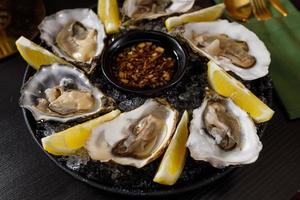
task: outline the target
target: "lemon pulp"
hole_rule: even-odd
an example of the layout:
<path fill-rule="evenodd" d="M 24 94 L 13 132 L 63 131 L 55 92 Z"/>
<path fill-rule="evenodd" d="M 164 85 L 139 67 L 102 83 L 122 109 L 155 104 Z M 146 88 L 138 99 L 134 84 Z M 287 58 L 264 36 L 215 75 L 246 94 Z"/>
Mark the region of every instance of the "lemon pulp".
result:
<path fill-rule="evenodd" d="M 118 5 L 117 0 L 99 0 L 98 3 L 98 15 L 101 20 L 104 24 L 106 32 L 106 33 L 111 34 L 118 32 L 119 32 L 120 26 L 121 26 L 121 22 L 120 18 L 119 9 Z"/>
<path fill-rule="evenodd" d="M 87 141 L 90 136 L 92 129 L 100 125 L 105 122 L 112 120 L 120 114 L 120 110 L 114 110 L 114 111 L 99 117 L 67 129 L 57 133 L 55 133 L 49 136 L 42 138 L 42 145 L 45 150 L 50 153 L 56 155 L 69 155 L 73 154 L 79 149 L 85 146 L 86 141 Z"/>
<path fill-rule="evenodd" d="M 188 120 L 189 122 L 187 110 L 185 111 L 178 125 L 174 135 L 165 153 L 161 162 L 158 170 L 153 180 L 155 182 L 166 185 L 171 185 L 175 184 L 179 177 L 183 169 L 185 161 L 186 151 L 186 143 L 188 136 Z"/>
<path fill-rule="evenodd" d="M 49 51 L 40 46 L 26 38 L 22 36 L 16 41 L 16 45 L 19 52 L 25 61 L 32 67 L 37 70 L 39 69 L 41 65 L 46 65 L 55 63 L 66 64 L 67 64 L 71 65 L 66 61 L 61 58 L 60 58 Z"/>
<path fill-rule="evenodd" d="M 227 97 L 231 98 L 236 104 L 244 110 L 249 113 L 249 114 L 254 120 L 254 121 L 258 123 L 265 122 L 271 119 L 274 113 L 275 112 L 271 109 L 263 102 L 257 97 L 240 82 L 231 76 L 217 65 L 213 62 L 211 60 L 208 64 L 208 79 L 209 83 L 214 90 L 221 95 Z"/>
<path fill-rule="evenodd" d="M 171 31 L 174 27 L 188 23 L 194 22 L 198 22 L 211 21 L 218 19 L 222 14 L 225 8 L 225 5 L 222 3 L 214 6 L 213 6 L 190 13 L 185 14 L 178 16 L 168 18 L 165 22 L 165 25 L 168 31 Z"/>

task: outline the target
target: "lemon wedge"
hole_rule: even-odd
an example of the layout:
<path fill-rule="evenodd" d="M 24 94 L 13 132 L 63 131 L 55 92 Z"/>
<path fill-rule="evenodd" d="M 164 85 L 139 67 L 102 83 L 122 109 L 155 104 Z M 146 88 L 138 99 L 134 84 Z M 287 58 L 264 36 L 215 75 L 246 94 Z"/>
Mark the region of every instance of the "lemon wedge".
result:
<path fill-rule="evenodd" d="M 275 112 L 271 109 L 250 91 L 240 82 L 231 76 L 217 65 L 213 62 L 211 60 L 208 64 L 208 79 L 209 83 L 214 90 L 221 95 L 227 97 L 231 98 L 236 104 L 244 110 L 249 113 L 249 115 L 253 118 L 255 122 L 260 123 L 265 122 L 271 119 L 274 113 Z"/>
<path fill-rule="evenodd" d="M 80 148 L 84 147 L 86 142 L 90 135 L 93 128 L 94 128 L 105 122 L 112 120 L 120 114 L 120 110 L 114 110 L 114 111 L 99 117 L 67 129 L 57 133 L 55 133 L 49 136 L 42 138 L 42 145 L 44 149 L 45 150 L 50 153 L 54 155 L 69 155 L 73 154 Z"/>
<path fill-rule="evenodd" d="M 105 28 L 107 34 L 112 34 L 118 32 L 119 32 L 120 26 L 121 26 L 121 22 L 120 18 L 119 9 L 118 5 L 117 0 L 99 0 L 98 3 L 98 15 L 100 19 L 104 24 Z"/>
<path fill-rule="evenodd" d="M 19 52 L 25 61 L 31 66 L 35 69 L 37 70 L 39 69 L 41 65 L 53 64 L 54 63 L 67 64 L 71 65 L 69 63 L 61 58 L 58 57 L 49 51 L 40 46 L 26 38 L 22 36 L 16 41 L 16 45 Z"/>
<path fill-rule="evenodd" d="M 201 10 L 185 14 L 178 16 L 168 18 L 165 22 L 165 25 L 168 31 L 171 31 L 174 27 L 188 23 L 194 22 L 198 22 L 211 21 L 218 19 L 222 14 L 225 8 L 225 4 L 221 3 L 214 6 L 209 7 Z"/>
<path fill-rule="evenodd" d="M 174 135 L 165 153 L 161 162 L 158 170 L 153 180 L 155 182 L 166 185 L 171 185 L 175 184 L 179 177 L 183 169 L 185 161 L 186 149 L 186 143 L 188 136 L 188 120 L 189 122 L 187 110 L 185 111 L 178 125 Z"/>

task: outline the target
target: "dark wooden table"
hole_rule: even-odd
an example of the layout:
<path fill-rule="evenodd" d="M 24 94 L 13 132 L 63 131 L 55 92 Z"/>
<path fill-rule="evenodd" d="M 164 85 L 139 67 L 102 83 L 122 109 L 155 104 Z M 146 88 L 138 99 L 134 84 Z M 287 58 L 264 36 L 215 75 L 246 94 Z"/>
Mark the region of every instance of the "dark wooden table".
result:
<path fill-rule="evenodd" d="M 0 61 L 0 172 L 0 200 L 75 200 L 98 199 L 108 200 L 117 199 L 126 199 L 125 197 L 109 194 L 103 191 L 96 189 L 76 180 L 61 170 L 49 159 L 45 155 L 34 142 L 29 133 L 26 126 L 20 109 L 18 105 L 22 80 L 26 64 L 19 55 L 15 55 Z M 273 107 L 276 113 L 269 125 L 262 139 L 264 147 L 258 160 L 255 164 L 249 165 L 235 170 L 229 175 L 215 183 L 205 188 L 190 192 L 181 196 L 172 197 L 156 198 L 154 199 L 186 199 L 191 200 L 206 199 L 216 199 L 233 200 L 237 199 L 250 200 L 260 200 L 264 199 L 269 200 L 290 200 L 300 188 L 300 120 L 289 121 L 275 93 Z M 77 7 L 85 7 L 97 2 L 93 0 L 88 0 L 75 2 L 71 0 L 50 0 L 46 1 L 48 13 L 51 13 L 62 8 Z"/>

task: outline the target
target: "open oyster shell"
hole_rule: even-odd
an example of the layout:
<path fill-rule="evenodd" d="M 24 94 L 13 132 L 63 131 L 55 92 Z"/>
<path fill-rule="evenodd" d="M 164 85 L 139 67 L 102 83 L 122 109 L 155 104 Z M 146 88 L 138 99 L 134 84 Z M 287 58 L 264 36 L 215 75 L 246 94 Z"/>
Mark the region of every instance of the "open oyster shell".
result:
<path fill-rule="evenodd" d="M 231 71 L 240 77 L 245 80 L 253 80 L 264 76 L 268 74 L 268 69 L 271 61 L 269 52 L 263 42 L 252 32 L 242 25 L 234 22 L 231 23 L 226 20 L 218 20 L 220 21 L 208 22 L 190 23 L 183 26 L 182 33 L 183 38 L 187 41 L 193 50 L 207 57 L 227 71 Z"/>
<path fill-rule="evenodd" d="M 170 15 L 176 13 L 181 13 L 186 12 L 192 8 L 194 4 L 195 0 L 125 0 L 124 4 L 123 5 L 123 13 L 127 16 L 134 20 L 149 19 L 155 19 L 164 16 Z"/>
<path fill-rule="evenodd" d="M 123 113 L 113 120 L 105 123 L 92 131 L 92 135 L 87 143 L 86 147 L 92 159 L 104 162 L 113 161 L 122 165 L 130 165 L 139 168 L 144 166 L 160 156 L 167 146 L 175 130 L 178 116 L 178 112 L 169 106 L 155 100 L 149 99 L 141 106 L 131 111 Z"/>
<path fill-rule="evenodd" d="M 215 167 L 222 168 L 231 165 L 236 165 L 252 163 L 256 161 L 262 148 L 262 145 L 259 139 L 255 125 L 247 113 L 234 104 L 231 99 L 222 97 L 214 93 L 209 92 L 205 98 L 201 106 L 193 111 L 193 118 L 190 124 L 190 134 L 186 145 L 189 149 L 192 158 L 208 162 Z"/>
<path fill-rule="evenodd" d="M 107 97 L 97 88 L 92 85 L 89 80 L 82 71 L 74 67 L 58 64 L 53 64 L 48 66 L 44 66 L 31 77 L 24 85 L 21 90 L 20 106 L 30 110 L 36 120 L 50 120 L 54 121 L 65 122 L 77 119 L 87 118 L 98 113 L 103 113 L 111 111 L 114 107 L 114 102 L 111 98 Z"/>
<path fill-rule="evenodd" d="M 106 36 L 104 26 L 101 22 L 96 14 L 90 9 L 65 9 L 67 10 L 62 10 L 52 15 L 47 17 L 43 20 L 39 26 L 39 29 L 41 33 L 41 38 L 47 45 L 51 47 L 54 53 L 68 61 L 74 65 L 79 67 L 89 74 L 93 71 L 96 66 L 96 61 L 99 57 L 104 47 L 104 40 Z"/>

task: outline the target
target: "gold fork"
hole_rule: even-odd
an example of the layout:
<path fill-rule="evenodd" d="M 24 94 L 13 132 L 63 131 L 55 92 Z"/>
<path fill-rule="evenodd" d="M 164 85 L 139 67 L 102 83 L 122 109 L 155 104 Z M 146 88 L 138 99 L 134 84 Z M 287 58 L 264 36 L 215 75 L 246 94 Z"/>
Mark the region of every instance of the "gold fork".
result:
<path fill-rule="evenodd" d="M 272 18 L 272 14 L 267 7 L 265 1 L 263 0 L 251 0 L 251 5 L 254 12 L 254 14 L 257 19 L 257 20 L 261 21 L 262 20 L 267 20 Z"/>
<path fill-rule="evenodd" d="M 7 8 L 2 6 L 0 1 L 0 59 L 10 55 L 16 51 L 15 45 L 11 37 L 8 37 L 6 31 L 7 31 L 6 29 L 9 25 L 11 22 L 11 17 L 10 13 L 5 9 Z"/>
<path fill-rule="evenodd" d="M 10 55 L 14 53 L 15 51 L 16 53 L 16 49 L 15 45 L 11 39 L 7 37 L 5 32 L 0 30 L 0 59 L 1 59 Z"/>

